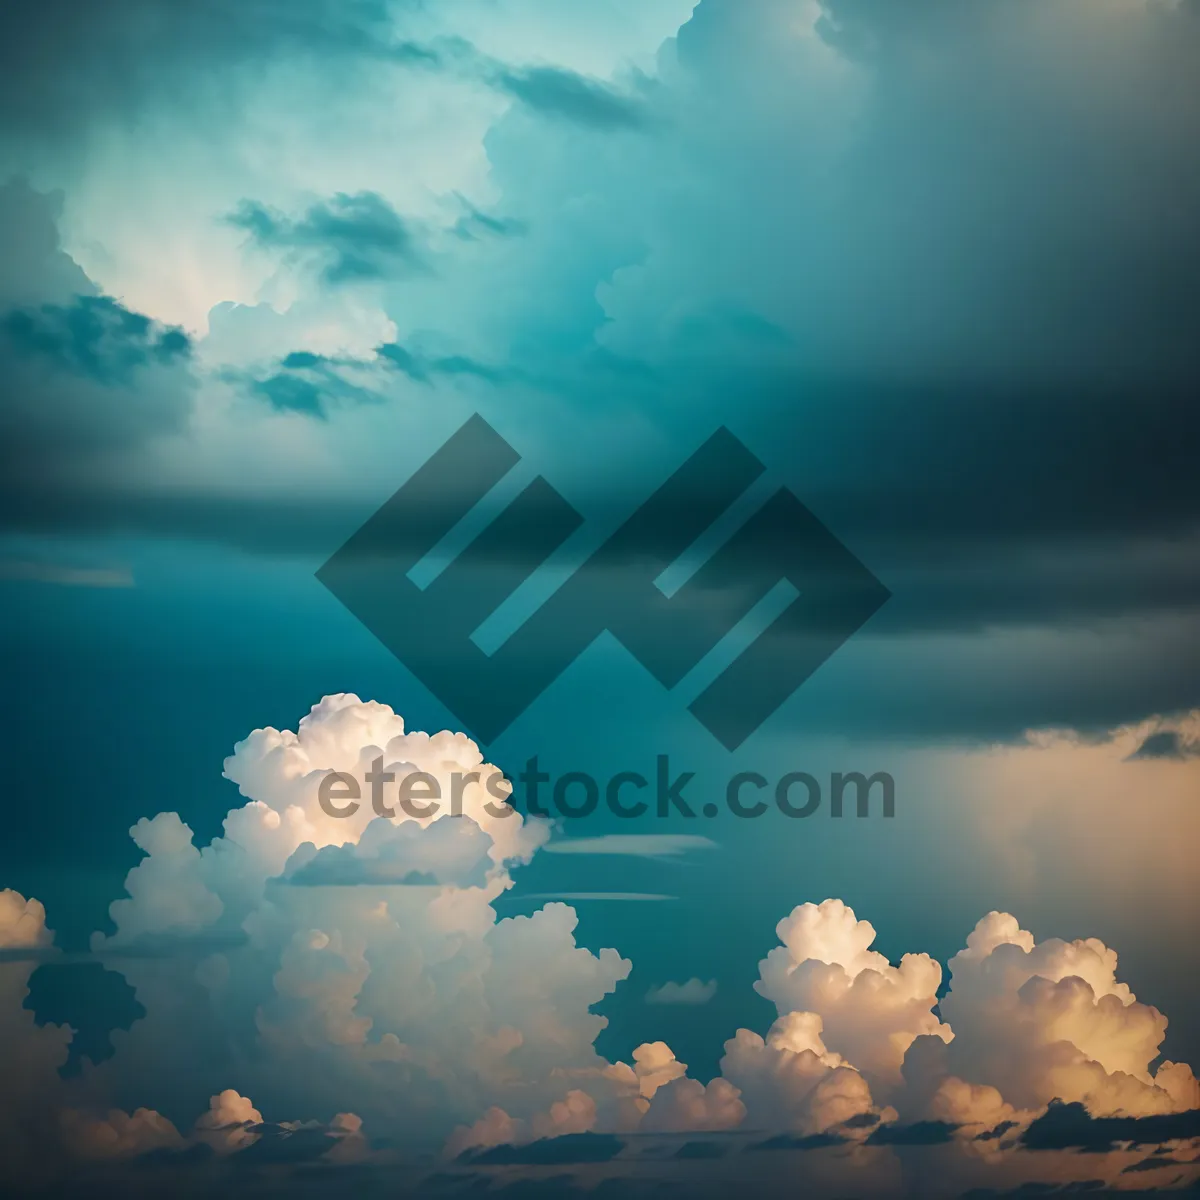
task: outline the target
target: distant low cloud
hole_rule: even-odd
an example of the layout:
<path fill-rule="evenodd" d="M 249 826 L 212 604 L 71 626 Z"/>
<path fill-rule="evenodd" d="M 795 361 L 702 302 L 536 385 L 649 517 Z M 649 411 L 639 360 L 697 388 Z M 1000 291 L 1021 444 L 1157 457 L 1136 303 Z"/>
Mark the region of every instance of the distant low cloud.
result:
<path fill-rule="evenodd" d="M 43 561 L 23 560 L 0 560 L 0 580 L 23 581 L 73 587 L 98 588 L 130 588 L 136 585 L 131 571 L 124 567 L 81 567 Z"/>
<path fill-rule="evenodd" d="M 1147 735 L 1134 752 L 1129 756 L 1129 760 L 1182 760 L 1200 755 L 1200 744 L 1187 740 L 1184 733 L 1175 729 L 1164 729 Z"/>
<path fill-rule="evenodd" d="M 565 891 L 561 892 L 531 893 L 519 895 L 518 900 L 580 902 L 658 902 L 679 900 L 677 896 L 659 893 L 616 891 Z"/>
<path fill-rule="evenodd" d="M 609 855 L 654 858 L 677 857 L 691 852 L 719 849 L 718 843 L 701 835 L 664 834 L 622 835 L 615 834 L 588 838 L 566 838 L 549 843 L 544 849 L 550 854 Z"/>
<path fill-rule="evenodd" d="M 653 1005 L 670 1005 L 697 1006 L 706 1004 L 715 996 L 718 985 L 715 979 L 705 982 L 696 977 L 692 977 L 682 984 L 669 981 L 657 987 L 650 987 L 645 996 L 645 1003 Z"/>

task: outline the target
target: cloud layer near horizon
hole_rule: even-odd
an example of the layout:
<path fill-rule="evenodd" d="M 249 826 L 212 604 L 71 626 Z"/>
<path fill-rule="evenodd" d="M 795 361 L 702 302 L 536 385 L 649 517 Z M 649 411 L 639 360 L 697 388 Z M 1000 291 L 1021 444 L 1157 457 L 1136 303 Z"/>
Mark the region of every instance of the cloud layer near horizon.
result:
<path fill-rule="evenodd" d="M 497 803 L 479 779 L 492 770 L 463 734 L 409 732 L 388 706 L 342 695 L 325 697 L 293 732 L 257 729 L 226 759 L 225 772 L 248 800 L 225 818 L 224 835 L 201 849 L 174 812 L 139 821 L 130 834 L 144 854 L 111 911 L 115 932 L 93 937 L 94 956 L 130 982 L 146 1015 L 112 1034 L 113 1055 L 60 1079 L 72 1034 L 66 1027 L 36 1025 L 22 1003 L 32 971 L 54 948 L 40 903 L 0 892 L 0 1039 L 12 1070 L 0 1091 L 10 1171 L 27 1182 L 154 1153 L 187 1176 L 199 1147 L 217 1155 L 270 1154 L 281 1140 L 326 1164 L 373 1162 L 382 1170 L 438 1150 L 465 1169 L 494 1162 L 553 1162 L 545 1139 L 558 1139 L 568 1159 L 578 1152 L 574 1136 L 777 1134 L 811 1149 L 891 1146 L 936 1129 L 953 1164 L 1036 1179 L 1047 1160 L 1031 1155 L 1023 1139 L 1068 1104 L 1098 1118 L 1148 1122 L 1144 1151 L 1119 1161 L 1178 1174 L 1196 1140 L 1154 1134 L 1153 1121 L 1200 1109 L 1198 1085 L 1187 1065 L 1157 1061 L 1167 1019 L 1117 979 L 1117 954 L 1096 939 L 1038 942 L 1008 913 L 988 913 L 949 964 L 950 986 L 940 997 L 942 966 L 925 954 L 908 954 L 896 965 L 871 948 L 876 931 L 839 900 L 801 904 L 776 927 L 780 944 L 762 959 L 757 988 L 779 1014 L 765 1035 L 741 1028 L 727 1042 L 717 1078 L 696 1081 L 663 1041 L 633 1047 L 628 1061 L 608 1061 L 593 1048 L 605 1019 L 590 1011 L 628 975 L 631 964 L 612 948 L 595 953 L 576 945 L 574 910 L 559 902 L 501 921 L 491 905 L 546 840 L 548 829 Z M 392 801 L 408 776 L 425 773 L 449 796 L 459 775 L 461 816 L 375 817 L 371 803 L 342 819 L 323 810 L 318 789 L 332 771 L 356 777 L 365 800 L 382 765 Z M 855 1179 L 855 1156 L 842 1157 L 837 1178 Z"/>

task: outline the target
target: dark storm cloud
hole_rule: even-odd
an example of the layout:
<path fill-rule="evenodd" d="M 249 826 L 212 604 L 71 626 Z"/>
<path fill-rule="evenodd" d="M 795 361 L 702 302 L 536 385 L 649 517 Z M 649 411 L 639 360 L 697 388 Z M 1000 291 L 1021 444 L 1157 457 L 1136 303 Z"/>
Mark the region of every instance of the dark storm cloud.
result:
<path fill-rule="evenodd" d="M 882 1125 L 867 1137 L 867 1145 L 923 1146 L 943 1145 L 951 1142 L 957 1126 L 936 1120 L 929 1120 L 906 1125 Z"/>
<path fill-rule="evenodd" d="M 305 59 L 325 73 L 366 60 L 389 62 L 408 69 L 444 71 L 491 87 L 539 113 L 599 128 L 623 128 L 639 125 L 643 112 L 637 101 L 602 83 L 555 66 L 513 66 L 483 55 L 462 38 L 449 36 L 422 43 L 403 36 L 405 17 L 422 13 L 424 0 L 110 0 L 102 5 L 88 0 L 17 1 L 0 6 L 0 137 L 16 145 L 78 140 L 94 122 L 109 119 L 128 123 L 147 107 L 163 104 L 221 106 L 211 89 L 216 78 L 226 90 L 239 78 L 248 82 L 266 61 Z"/>
<path fill-rule="evenodd" d="M 1081 1103 L 1063 1103 L 1054 1101 L 1045 1113 L 1035 1119 L 1022 1135 L 1021 1143 L 1030 1150 L 1078 1149 L 1085 1152 L 1106 1153 L 1119 1143 L 1141 1146 L 1200 1137 L 1200 1110 L 1187 1112 L 1139 1117 L 1093 1117 Z"/>
<path fill-rule="evenodd" d="M 54 367 L 104 383 L 129 383 L 138 369 L 153 363 L 168 364 L 188 356 L 192 342 L 180 328 L 162 328 L 145 315 L 131 311 L 109 296 L 75 296 L 68 305 L 45 304 L 33 309 L 13 309 L 0 319 L 0 335 L 6 336 L 10 349 L 27 357 L 44 359 Z"/>
<path fill-rule="evenodd" d="M 678 433 L 679 462 L 722 422 L 730 428 L 893 593 L 864 633 L 881 641 L 971 634 L 978 649 L 997 631 L 1049 631 L 1023 684 L 990 671 L 988 687 L 910 704 L 894 692 L 826 713 L 847 728 L 1012 732 L 1039 722 L 1096 726 L 1200 703 L 1195 652 L 1178 639 L 1200 619 L 1200 374 L 1193 342 L 1200 323 L 1200 104 L 1192 81 L 1200 34 L 1197 6 L 1101 5 L 1065 0 L 1029 5 L 829 0 L 817 39 L 784 36 L 796 16 L 792 0 L 704 0 L 680 34 L 657 85 L 622 91 L 553 67 L 511 68 L 450 37 L 408 60 L 502 90 L 533 112 L 570 119 L 577 129 L 515 121 L 499 127 L 488 148 L 506 219 L 470 212 L 452 231 L 462 251 L 496 251 L 505 274 L 466 279 L 470 292 L 504 297 L 492 315 L 509 355 L 496 363 L 470 352 L 471 337 L 388 342 L 363 365 L 298 352 L 244 380 L 265 406 L 334 423 L 341 407 L 390 396 L 411 380 L 435 388 L 506 388 L 502 403 L 525 409 L 552 434 L 561 410 L 639 413 Z M 37 475 L 12 504 L 13 480 L 2 481 L 9 528 L 99 530 L 114 527 L 218 539 L 259 549 L 331 554 L 400 478 L 371 481 L 371 500 L 327 499 L 309 479 L 254 498 L 175 490 L 169 498 Z M 376 195 L 338 196 L 286 215 L 249 200 L 234 218 L 263 249 L 310 257 L 329 285 L 392 278 L 430 269 L 425 235 Z M 646 481 L 581 479 L 573 447 L 550 445 L 535 467 L 589 520 L 617 520 L 644 500 Z M 1111 621 L 1161 623 L 1126 663 L 1090 661 L 1087 685 L 1048 655 L 1050 637 Z M 75 306 L 64 277 L 49 295 L 14 295 L 5 311 Z M 120 431 L 142 403 L 113 392 L 92 403 Z M 36 275 L 82 273 L 57 249 L 51 222 Z M 948 672 L 961 646 L 927 652 L 924 681 Z M 167 386 L 145 410 L 176 421 L 181 407 Z M 286 40 L 329 11 L 300 4 Z M 763 554 L 786 549 L 787 529 L 765 530 Z M 641 129 L 639 138 L 582 137 L 582 130 Z M 620 439 L 593 452 L 620 463 Z M 830 45 L 841 55 L 826 92 Z M 357 393 L 359 368 L 377 371 Z"/>
<path fill-rule="evenodd" d="M 609 1162 L 622 1152 L 626 1143 L 616 1135 L 587 1132 L 565 1134 L 520 1145 L 504 1144 L 479 1151 L 464 1151 L 458 1161 L 477 1166 L 558 1165 Z"/>

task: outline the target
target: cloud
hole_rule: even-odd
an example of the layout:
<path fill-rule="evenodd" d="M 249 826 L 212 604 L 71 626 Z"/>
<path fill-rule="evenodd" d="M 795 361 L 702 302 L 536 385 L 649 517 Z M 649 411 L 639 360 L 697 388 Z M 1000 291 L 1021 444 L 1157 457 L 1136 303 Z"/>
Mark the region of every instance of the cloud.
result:
<path fill-rule="evenodd" d="M 0 948 L 7 950 L 45 947 L 53 942 L 53 933 L 45 926 L 45 909 L 35 898 L 27 900 L 17 892 L 6 888 L 0 892 Z"/>
<path fill-rule="evenodd" d="M 770 1150 L 772 1162 L 802 1153 L 815 1196 L 902 1186 L 900 1146 L 937 1156 L 938 1197 L 993 1182 L 1083 1179 L 1071 1152 L 1088 1150 L 1090 1179 L 1181 1170 L 1186 1163 L 1155 1151 L 1194 1138 L 1200 1088 L 1186 1065 L 1155 1062 L 1166 1020 L 1116 977 L 1116 955 L 1097 939 L 1038 942 L 1008 913 L 983 917 L 950 964 L 951 987 L 938 1002 L 940 973 L 925 955 L 906 955 L 897 967 L 871 948 L 875 931 L 838 900 L 799 906 L 777 926 L 782 944 L 760 963 L 760 987 L 780 1013 L 764 1037 L 743 1028 L 727 1041 L 718 1077 L 697 1081 L 664 1041 L 635 1046 L 628 1062 L 605 1060 L 593 1047 L 605 1021 L 591 1010 L 631 969 L 613 949 L 595 955 L 574 943 L 575 912 L 553 903 L 528 916 L 497 920 L 490 903 L 511 885 L 510 868 L 536 853 L 545 831 L 487 807 L 483 792 L 463 792 L 463 816 L 420 820 L 323 813 L 318 792 L 329 771 L 361 774 L 364 798 L 379 771 L 482 769 L 479 750 L 462 735 L 414 733 L 386 706 L 334 695 L 317 704 L 295 731 L 257 730 L 235 748 L 225 770 L 251 800 L 227 816 L 223 835 L 201 850 L 175 813 L 140 822 L 131 832 L 145 854 L 112 912 L 116 933 L 96 939 L 96 952 L 131 981 L 145 1015 L 112 1036 L 115 1054 L 69 1081 L 59 1077 L 71 1031 L 38 1026 L 20 1004 L 32 963 L 0 963 L 0 1044 L 20 1069 L 0 1095 L 0 1139 L 21 1128 L 22 1145 L 58 1147 L 57 1158 L 5 1162 L 18 1179 L 69 1167 L 77 1179 L 115 1179 L 124 1162 L 181 1181 L 222 1161 L 235 1195 L 258 1163 L 289 1171 L 320 1162 L 337 1189 L 346 1170 L 408 1171 L 433 1138 L 450 1173 L 610 1164 L 632 1184 L 657 1162 L 717 1164 Z M 38 902 L 0 892 L 0 945 L 45 949 L 53 940 Z M 118 954 L 151 933 L 175 952 L 146 958 Z M 721 1133 L 732 1152 L 686 1150 L 698 1132 Z M 239 927 L 247 938 L 214 951 L 195 939 Z M 673 987 L 675 996 L 712 992 L 694 979 Z M 400 1131 L 381 1149 L 367 1133 L 372 1127 Z"/>
<path fill-rule="evenodd" d="M 63 1114 L 64 1136 L 72 1152 L 86 1159 L 111 1159 L 134 1158 L 160 1150 L 181 1150 L 185 1142 L 175 1127 L 157 1112 L 143 1108 L 128 1114 L 120 1110 L 111 1110 L 103 1116 L 91 1116 L 77 1110 L 68 1110 Z"/>
<path fill-rule="evenodd" d="M 35 1179 L 45 1177 L 53 1165 L 45 1158 L 53 1149 L 57 1108 L 61 1104 L 59 1070 L 66 1062 L 72 1033 L 66 1026 L 35 1024 L 34 1014 L 24 1007 L 30 977 L 37 966 L 37 959 L 52 950 L 54 933 L 47 928 L 44 908 L 38 901 L 6 888 L 0 891 L 0 983 L 0 1055 L 7 1067 L 0 1089 L 0 1150 L 3 1173 Z"/>
<path fill-rule="evenodd" d="M 195 381 L 189 369 L 191 339 L 180 329 L 165 326 L 101 293 L 60 246 L 57 224 L 62 204 L 61 194 L 37 192 L 19 179 L 0 186 L 0 333 L 0 428 L 6 512 L 35 516 L 43 506 L 56 506 L 61 489 L 108 487 L 154 437 L 181 431 L 189 417 Z"/>
<path fill-rule="evenodd" d="M 813 1012 L 790 1012 L 777 1019 L 765 1038 L 743 1028 L 727 1042 L 721 1064 L 722 1075 L 738 1089 L 749 1120 L 755 1126 L 793 1131 L 804 1136 L 828 1132 L 876 1110 L 868 1083 L 855 1067 L 827 1049 L 822 1039 L 822 1019 Z"/>
<path fill-rule="evenodd" d="M 715 1078 L 705 1085 L 691 1078 L 681 1077 L 665 1084 L 656 1091 L 643 1119 L 642 1126 L 647 1132 L 659 1130 L 698 1132 L 713 1132 L 737 1128 L 745 1118 L 747 1110 L 740 1097 L 740 1090 L 724 1078 Z"/>
<path fill-rule="evenodd" d="M 1166 1028 L 1166 1019 L 1157 1009 L 1141 1003 L 1116 976 L 1117 954 L 1095 938 L 1068 942 L 1051 938 L 1039 943 L 1009 915 L 993 912 L 979 921 L 963 949 L 950 962 L 951 983 L 938 1008 L 954 1034 L 943 1056 L 947 1073 L 995 1088 L 1017 1109 L 1037 1109 L 1054 1099 L 1083 1102 L 1094 1115 L 1151 1115 L 1200 1105 L 1200 1091 L 1189 1069 L 1165 1061 L 1152 1072 Z"/>
<path fill-rule="evenodd" d="M 680 834 L 613 834 L 595 837 L 562 839 L 548 843 L 544 848 L 548 853 L 590 855 L 610 855 L 655 858 L 680 856 L 694 850 L 709 850 L 718 848 L 718 844 L 705 836 Z"/>
<path fill-rule="evenodd" d="M 254 1144 L 259 1137 L 253 1128 L 262 1124 L 263 1118 L 247 1097 L 240 1096 L 234 1089 L 227 1089 L 211 1097 L 209 1109 L 197 1119 L 194 1131 L 197 1137 L 219 1154 L 235 1153 Z"/>
<path fill-rule="evenodd" d="M 869 922 L 857 920 L 853 911 L 840 901 L 832 898 L 818 905 L 808 903 L 799 906 L 775 928 L 783 945 L 771 951 L 760 964 L 760 978 L 754 989 L 774 1003 L 781 1018 L 796 1011 L 815 1014 L 829 1048 L 853 1062 L 885 1094 L 900 1082 L 905 1053 L 918 1036 L 931 1035 L 949 1039 L 950 1031 L 933 1012 L 942 975 L 940 965 L 925 954 L 905 954 L 897 967 L 870 947 L 876 932 Z"/>
<path fill-rule="evenodd" d="M 320 278 L 372 278 L 370 311 L 336 323 L 350 329 L 389 323 L 378 391 L 399 403 L 362 405 L 318 364 L 276 366 L 289 350 L 318 353 L 305 342 L 264 351 L 252 378 L 258 405 L 232 404 L 218 387 L 169 457 L 139 446 L 138 469 L 42 486 L 38 504 L 5 504 L 25 526 L 126 528 L 219 537 L 244 546 L 327 548 L 399 478 L 379 447 L 414 436 L 404 420 L 410 382 L 445 390 L 471 408 L 518 413 L 547 457 L 605 514 L 628 502 L 586 447 L 628 448 L 628 427 L 613 406 L 643 414 L 646 439 L 686 445 L 738 411 L 739 430 L 894 592 L 872 629 L 875 669 L 817 708 L 831 728 L 1012 738 L 1032 722 L 1093 729 L 1194 704 L 1200 513 L 1190 481 L 1200 430 L 1189 396 L 1197 238 L 1176 200 L 1194 178 L 1195 107 L 1189 86 L 1199 23 L 1192 5 L 1053 0 L 994 15 L 989 4 L 929 5 L 901 24 L 879 3 L 704 0 L 650 62 L 645 57 L 684 6 L 643 18 L 609 6 L 551 20 L 542 8 L 457 6 L 437 19 L 404 5 L 353 13 L 304 2 L 282 27 L 268 5 L 243 6 L 227 29 L 183 4 L 206 79 L 227 59 L 246 75 L 283 54 L 287 77 L 256 94 L 263 124 L 219 126 L 238 163 L 276 134 L 282 95 L 350 96 L 380 111 L 375 72 L 352 82 L 342 64 L 419 63 L 435 105 L 453 87 L 453 116 L 432 147 L 390 125 L 346 132 L 348 165 L 328 150 L 344 127 L 306 121 L 279 180 L 229 167 L 231 195 L 254 197 L 240 217 L 286 266 L 298 254 L 308 270 L 229 280 L 227 295 L 317 311 L 358 290 Z M 62 51 L 96 67 L 96 44 L 122 62 L 146 42 L 183 53 L 185 20 L 138 0 L 84 45 L 74 34 Z M 180 132 L 210 136 L 219 122 L 200 105 Z M 355 165 L 393 157 L 406 161 L 403 181 Z M 645 44 L 608 54 L 618 28 L 639 30 Z M 292 160 L 335 158 L 321 179 Z M 120 171 L 96 152 L 98 190 Z M 296 420 L 296 414 L 324 418 L 318 441 Z M 1113 640 L 1101 655 L 1090 629 L 1098 620 Z M 349 341 L 314 319 L 308 337 Z M 576 115 L 570 121 L 530 120 L 531 109 Z M 140 98 L 145 67 L 122 75 Z M 638 52 L 643 73 L 615 66 Z M 175 62 L 181 93 L 194 75 Z M 46 299 L 62 308 L 79 287 Z"/>
<path fill-rule="evenodd" d="M 1194 746 L 1184 741 L 1179 730 L 1165 729 L 1147 735 L 1138 747 L 1128 757 L 1130 761 L 1142 759 L 1152 759 L 1182 760 L 1195 755 L 1197 751 Z"/>
<path fill-rule="evenodd" d="M 330 58 L 360 53 L 386 32 L 385 6 L 354 5 L 352 11 L 329 0 L 302 0 L 289 8 L 286 21 L 271 0 L 220 0 L 215 4 L 197 0 L 119 0 L 100 15 L 86 0 L 55 0 L 47 7 L 25 4 L 7 8 L 0 24 L 0 128 L 6 133 L 35 131 L 42 137 L 69 140 L 100 117 L 136 118 L 147 102 L 185 103 L 203 95 L 204 79 L 219 71 L 226 86 L 238 80 L 239 73 L 287 53 L 321 52 Z"/>
<path fill-rule="evenodd" d="M 520 237 L 528 231 L 526 223 L 516 218 L 499 216 L 483 211 L 473 204 L 466 197 L 459 195 L 459 199 L 465 211 L 453 227 L 453 234 L 465 240 L 474 240 L 485 237 Z"/>
<path fill-rule="evenodd" d="M 588 79 L 575 72 L 556 67 L 539 66 L 524 68 L 503 68 L 492 73 L 495 84 L 537 113 L 560 118 L 601 129 L 637 129 L 647 120 L 647 110 L 636 99 L 600 82 Z"/>
<path fill-rule="evenodd" d="M 469 1160 L 481 1165 L 553 1165 L 604 1162 L 611 1160 L 623 1150 L 623 1141 L 611 1135 L 586 1132 L 565 1133 L 553 1138 L 541 1139 L 521 1146 L 499 1145 L 479 1152 Z"/>
<path fill-rule="evenodd" d="M 295 731 L 258 730 L 238 746 L 225 768 L 251 800 L 227 816 L 223 837 L 200 849 L 175 813 L 139 823 L 132 833 L 146 855 L 126 880 L 129 898 L 113 904 L 114 934 L 94 939 L 96 954 L 128 977 L 148 1015 L 125 1033 L 113 1033 L 115 1053 L 88 1077 L 124 1089 L 166 1052 L 180 1067 L 173 1079 L 160 1077 L 153 1106 L 170 1118 L 230 1084 L 263 1111 L 321 1113 L 336 1095 L 335 1110 L 413 1122 L 414 1136 L 478 1113 L 501 1101 L 527 1123 L 564 1098 L 553 1072 L 601 1068 L 591 1044 L 606 1022 L 589 1010 L 627 974 L 631 965 L 610 949 L 594 955 L 574 944 L 575 912 L 561 903 L 498 922 L 490 903 L 512 885 L 507 866 L 529 858 L 545 838 L 545 829 L 503 809 L 481 783 L 467 781 L 460 798 L 464 817 L 381 822 L 370 804 L 372 763 L 400 778 L 421 770 L 437 777 L 449 796 L 454 776 L 494 772 L 463 735 L 409 733 L 391 709 L 344 696 L 326 698 Z M 319 790 L 330 770 L 356 774 L 366 804 L 349 818 L 332 818 L 320 807 Z M 258 1068 L 234 1070 L 225 1031 L 225 1021 L 248 1021 L 263 1049 Z M 181 1018 L 193 1023 L 187 1045 L 167 1052 Z M 243 931 L 241 943 L 212 941 L 224 931 Z M 128 956 L 149 940 L 158 951 L 154 957 Z"/>
<path fill-rule="evenodd" d="M 1109 1117 L 1094 1117 L 1082 1103 L 1054 1101 L 1021 1135 L 1021 1142 L 1030 1149 L 1041 1150 L 1076 1148 L 1083 1151 L 1097 1153 L 1111 1149 L 1117 1141 L 1134 1145 L 1160 1145 L 1200 1137 L 1200 1108 L 1168 1115 Z"/>
<path fill-rule="evenodd" d="M 968 837 L 985 838 L 1008 885 L 1034 898 L 1053 888 L 1087 899 L 1089 917 L 1115 941 L 1134 942 L 1160 963 L 1173 962 L 1172 945 L 1184 934 L 1195 894 L 1188 848 L 1200 834 L 1200 814 L 1194 801 L 1200 784 L 1196 757 L 1147 757 L 1136 752 L 1149 738 L 1164 732 L 1174 733 L 1182 747 L 1197 744 L 1198 714 L 1186 712 L 1172 716 L 1154 715 L 1095 736 L 1067 730 L 1029 732 L 1018 745 L 990 747 L 967 753 L 950 764 L 948 776 L 956 788 L 969 787 L 973 800 Z M 1178 1007 L 1188 992 L 1179 974 L 1164 966 L 1152 985 L 1168 1004 Z M 1160 917 L 1148 928 L 1124 900 L 1134 889 Z M 1106 887 L 1096 890 L 1095 880 L 1105 879 Z"/>
<path fill-rule="evenodd" d="M 390 278 L 425 269 L 424 256 L 414 232 L 382 196 L 369 191 L 351 195 L 340 192 L 328 200 L 314 202 L 301 217 L 291 218 L 246 199 L 228 219 L 231 224 L 247 232 L 258 247 L 311 256 L 321 263 L 321 278 L 333 285 Z"/>
<path fill-rule="evenodd" d="M 182 329 L 159 329 L 150 318 L 127 309 L 109 296 L 76 296 L 69 305 L 45 304 L 36 309 L 13 309 L 4 317 L 0 330 L 9 340 L 10 346 L 23 356 L 46 360 L 67 373 L 82 375 L 104 384 L 129 383 L 137 370 L 157 362 L 166 365 L 188 356 L 191 342 Z"/>
<path fill-rule="evenodd" d="M 646 993 L 645 1000 L 647 1004 L 666 1005 L 700 1005 L 707 1004 L 717 992 L 717 983 L 716 979 L 704 982 L 694 977 L 681 984 L 669 981 L 659 986 L 650 988 Z"/>
<path fill-rule="evenodd" d="M 1081 1105 L 1092 1119 L 1163 1117 L 1200 1108 L 1200 1087 L 1186 1064 L 1157 1061 L 1167 1020 L 1118 979 L 1116 955 L 1098 939 L 1038 941 L 1007 913 L 984 916 L 950 964 L 950 987 L 942 995 L 940 966 L 926 954 L 906 954 L 897 965 L 872 948 L 875 930 L 840 900 L 801 904 L 776 926 L 780 944 L 762 959 L 757 991 L 775 1005 L 777 1017 L 764 1036 L 742 1027 L 727 1042 L 716 1078 L 696 1080 L 664 1041 L 636 1045 L 627 1061 L 609 1061 L 594 1049 L 606 1020 L 593 1011 L 632 967 L 612 948 L 594 954 L 575 942 L 576 913 L 562 902 L 499 921 L 491 903 L 513 886 L 512 872 L 546 846 L 547 828 L 500 806 L 481 780 L 494 770 L 462 734 L 411 732 L 388 706 L 340 695 L 325 697 L 293 730 L 257 729 L 236 747 L 224 768 L 249 802 L 227 815 L 222 836 L 203 848 L 173 812 L 140 821 L 130 832 L 144 854 L 112 908 L 113 934 L 93 938 L 97 957 L 129 980 L 143 1016 L 111 1035 L 113 1055 L 83 1070 L 65 1095 L 53 1067 L 66 1057 L 66 1034 L 37 1032 L 48 1098 L 87 1114 L 82 1140 L 137 1151 L 142 1132 L 156 1145 L 209 1105 L 190 1136 L 229 1156 L 266 1137 L 264 1122 L 355 1113 L 366 1127 L 403 1125 L 405 1154 L 430 1143 L 477 1166 L 530 1164 L 576 1154 L 568 1137 L 678 1136 L 705 1130 L 785 1135 L 807 1154 L 842 1146 L 919 1146 L 1010 1166 L 1024 1135 L 1055 1101 Z M 458 796 L 462 816 L 378 816 L 421 774 Z M 8 892 L 0 905 L 9 944 L 27 950 L 50 944 L 40 905 Z M 340 818 L 320 802 L 331 771 L 356 782 L 360 807 Z M 650 990 L 652 1003 L 709 1000 L 716 987 L 697 979 Z M 322 1150 L 318 1135 L 283 1141 L 273 1136 L 261 1154 L 300 1161 Z M 601 840 L 605 851 L 681 853 L 697 842 Z M 341 1153 L 361 1162 L 374 1151 L 357 1125 Z M 15 1027 L 26 1042 L 33 1026 L 23 1017 Z"/>
<path fill-rule="evenodd" d="M 867 1139 L 868 1144 L 879 1145 L 938 1145 L 950 1142 L 957 1126 L 944 1122 L 935 1120 L 915 1123 L 911 1125 L 883 1125 L 873 1131 Z"/>
<path fill-rule="evenodd" d="M 372 885 L 485 887 L 492 839 L 476 822 L 446 815 L 425 826 L 412 819 L 398 824 L 381 817 L 366 827 L 357 843 L 324 846 L 319 850 L 307 843 L 296 850 L 288 861 L 283 878 L 295 886 L 349 886 Z"/>
<path fill-rule="evenodd" d="M 603 891 L 599 892 L 565 892 L 533 893 L 522 894 L 519 898 L 526 900 L 558 900 L 574 902 L 601 901 L 632 902 L 657 901 L 677 901 L 677 896 L 660 893 Z"/>
<path fill-rule="evenodd" d="M 70 566 L 54 562 L 10 559 L 0 561 L 0 579 L 42 583 L 73 587 L 106 588 L 129 588 L 134 586 L 134 580 L 129 568 Z"/>

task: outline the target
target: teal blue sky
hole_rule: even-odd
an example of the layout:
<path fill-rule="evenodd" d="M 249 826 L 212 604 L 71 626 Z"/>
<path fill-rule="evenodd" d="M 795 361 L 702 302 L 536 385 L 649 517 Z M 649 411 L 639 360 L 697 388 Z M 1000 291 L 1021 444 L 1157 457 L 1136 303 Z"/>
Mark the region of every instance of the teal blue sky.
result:
<path fill-rule="evenodd" d="M 1195 839 L 1200 830 L 1200 503 L 1196 357 L 1200 115 L 1193 82 L 1200 12 L 1190 0 L 886 3 L 882 0 L 381 0 L 360 4 L 121 0 L 105 10 L 59 0 L 0 16 L 0 589 L 6 815 L 0 886 L 41 901 L 67 959 L 124 973 L 91 935 L 124 936 L 109 910 L 143 853 L 129 838 L 138 819 L 175 812 L 205 847 L 246 799 L 221 769 L 253 729 L 291 730 L 322 697 L 346 692 L 391 706 L 410 730 L 475 732 L 323 588 L 314 572 L 472 414 L 482 414 L 522 459 L 480 511 L 494 514 L 539 474 L 581 514 L 581 530 L 507 614 L 518 623 L 718 427 L 727 427 L 765 466 L 765 489 L 789 488 L 889 589 L 889 601 L 734 752 L 727 751 L 614 637 L 603 634 L 482 752 L 513 779 L 533 756 L 552 774 L 687 771 L 692 807 L 717 802 L 719 815 L 564 820 L 493 901 L 499 918 L 532 914 L 556 896 L 575 907 L 579 947 L 617 947 L 632 971 L 590 1007 L 608 1018 L 593 1047 L 609 1063 L 663 1040 L 703 1083 L 721 1075 L 722 1045 L 739 1027 L 766 1033 L 777 1007 L 753 986 L 793 907 L 839 897 L 872 926 L 888 960 L 923 951 L 945 965 L 987 912 L 1010 912 L 1037 938 L 1097 938 L 1120 953 L 1120 979 L 1168 1016 L 1164 1058 L 1198 1061 Z M 723 802 L 732 775 L 853 772 L 893 777 L 896 815 L 734 818 Z M 75 988 L 61 963 L 37 968 L 27 1008 L 85 1030 L 70 1063 L 138 1016 L 121 987 Z M 186 1068 L 160 1086 L 138 1037 L 159 1037 L 153 1021 L 81 1087 L 133 1111 L 137 1090 L 178 1125 L 208 1085 Z M 691 979 L 718 982 L 705 1004 L 647 1003 L 647 991 Z M 282 1070 L 269 1084 L 275 1102 L 317 1103 Z M 127 972 L 143 1008 L 161 983 Z M 448 504 L 471 481 L 445 479 Z"/>

